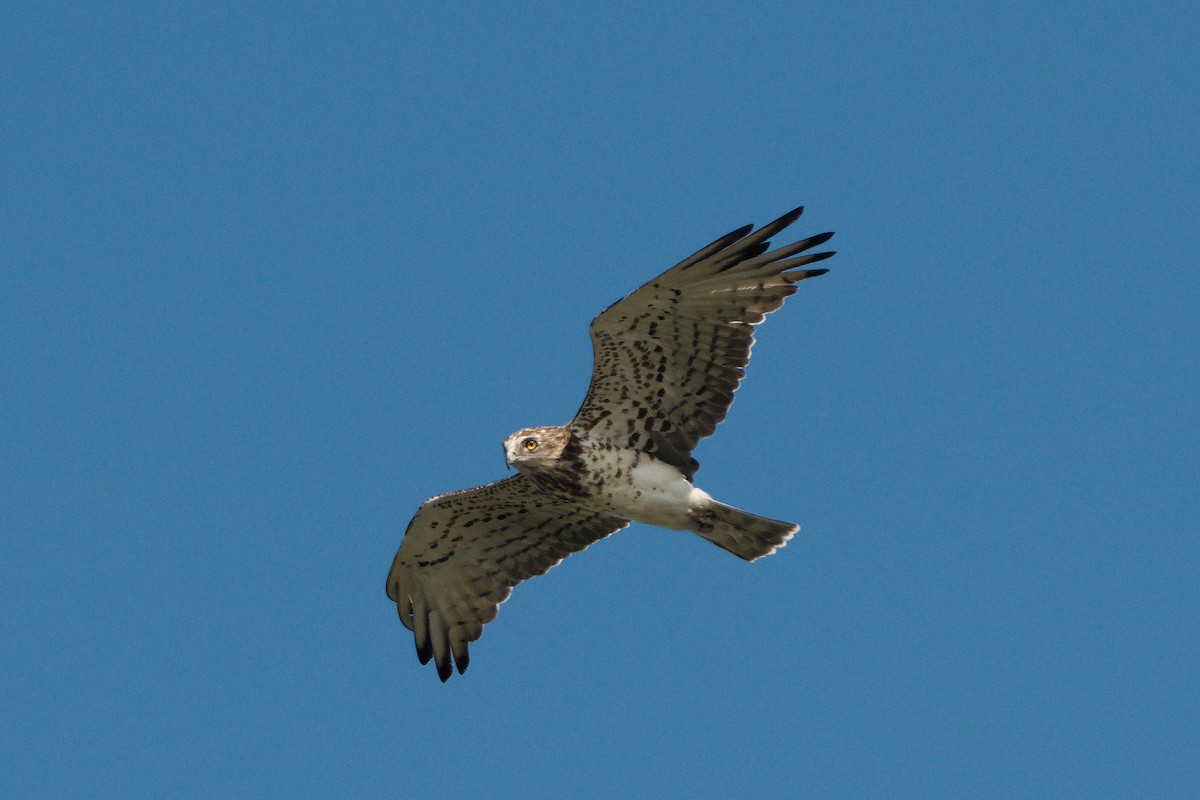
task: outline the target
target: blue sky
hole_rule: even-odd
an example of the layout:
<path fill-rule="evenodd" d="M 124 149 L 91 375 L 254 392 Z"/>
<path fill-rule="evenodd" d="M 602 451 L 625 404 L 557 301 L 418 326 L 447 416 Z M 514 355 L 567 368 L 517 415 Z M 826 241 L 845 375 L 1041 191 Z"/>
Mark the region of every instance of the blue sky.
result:
<path fill-rule="evenodd" d="M 8 4 L 0 14 L 0 342 L 0 670 L 0 781 L 11 796 L 712 797 L 1194 797 L 1200 794 L 1200 489 L 1197 364 L 1200 17 L 1193 4 L 765 4 L 466 4 L 454 10 L 379 3 Z M 749 566 L 690 535 L 634 526 L 519 588 L 472 650 L 472 669 L 444 685 L 418 663 L 383 583 L 408 518 L 428 495 L 501 477 L 500 441 L 518 427 L 566 422 L 582 399 L 591 365 L 586 323 L 608 304 L 708 241 L 747 222 L 764 223 L 799 203 L 808 206 L 795 235 L 836 229 L 838 257 L 764 326 L 731 417 L 698 451 L 701 486 L 728 502 L 804 526 L 781 553 Z"/>

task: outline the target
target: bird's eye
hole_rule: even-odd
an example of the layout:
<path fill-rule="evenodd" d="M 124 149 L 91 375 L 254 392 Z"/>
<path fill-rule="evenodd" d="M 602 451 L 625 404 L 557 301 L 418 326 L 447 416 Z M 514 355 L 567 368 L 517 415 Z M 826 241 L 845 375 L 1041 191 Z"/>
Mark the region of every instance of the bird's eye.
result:
<path fill-rule="evenodd" d="M 527 451 L 531 452 L 537 449 L 538 445 L 538 441 L 533 438 L 528 438 L 523 441 L 522 445 Z"/>

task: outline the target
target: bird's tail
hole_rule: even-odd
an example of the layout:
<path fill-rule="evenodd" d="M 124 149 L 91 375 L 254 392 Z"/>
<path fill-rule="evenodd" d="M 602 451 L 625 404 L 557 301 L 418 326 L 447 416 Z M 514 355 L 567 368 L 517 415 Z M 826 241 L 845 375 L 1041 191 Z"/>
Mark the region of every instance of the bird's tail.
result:
<path fill-rule="evenodd" d="M 746 560 L 751 561 L 774 552 L 785 544 L 799 529 L 799 525 L 763 517 L 746 512 L 711 499 L 704 514 L 698 516 L 695 532 L 716 545 Z"/>

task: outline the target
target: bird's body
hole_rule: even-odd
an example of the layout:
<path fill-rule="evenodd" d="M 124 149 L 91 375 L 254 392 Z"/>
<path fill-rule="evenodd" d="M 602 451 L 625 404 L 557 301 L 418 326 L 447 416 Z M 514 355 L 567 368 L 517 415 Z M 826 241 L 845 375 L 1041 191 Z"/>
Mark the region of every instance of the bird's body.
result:
<path fill-rule="evenodd" d="M 542 490 L 583 507 L 620 518 L 665 528 L 695 532 L 749 561 L 775 551 L 799 528 L 795 524 L 769 520 L 773 540 L 729 545 L 720 536 L 731 535 L 717 516 L 721 512 L 738 511 L 715 501 L 680 469 L 644 451 L 616 448 L 605 442 L 581 441 L 567 428 L 541 428 L 519 430 L 505 441 L 506 461 L 520 470 Z M 530 452 L 527 446 L 529 442 L 536 444 Z"/>
<path fill-rule="evenodd" d="M 716 241 L 603 311 L 590 326 L 595 358 L 591 384 L 580 410 L 567 426 L 525 428 L 504 441 L 506 462 L 521 474 L 481 487 L 437 496 L 424 503 L 410 523 L 387 580 L 387 595 L 396 602 L 402 623 L 413 631 L 420 661 L 435 660 L 442 681 L 451 676 L 451 657 L 461 673 L 468 664 L 468 643 L 476 640 L 516 583 L 545 571 L 565 557 L 633 522 L 692 532 L 751 562 L 778 549 L 799 529 L 797 525 L 754 515 L 721 503 L 693 484 L 698 465 L 691 452 L 724 419 L 749 359 L 753 328 L 796 290 L 795 283 L 826 271 L 798 269 L 834 254 L 830 252 L 797 255 L 833 236 L 824 233 L 770 252 L 767 238 L 794 222 L 801 208 L 753 233 L 749 225 Z"/>
<path fill-rule="evenodd" d="M 538 451 L 531 454 L 517 452 L 508 460 L 543 489 L 588 508 L 641 523 L 679 530 L 689 528 L 692 505 L 706 497 L 680 470 L 645 452 L 584 444 L 568 446 L 566 455 L 538 460 Z M 519 443 L 550 430 L 559 430 L 570 435 L 565 429 L 543 429 L 518 430 L 506 443 L 506 452 L 519 450 Z M 570 479 L 558 478 L 559 474 L 570 475 Z"/>
<path fill-rule="evenodd" d="M 600 454 L 595 470 L 598 475 L 605 476 L 603 493 L 597 492 L 576 501 L 591 508 L 645 524 L 676 530 L 685 530 L 696 524 L 693 516 L 708 498 L 707 494 L 690 482 L 682 472 L 648 454 L 632 451 L 616 451 L 610 454 Z"/>

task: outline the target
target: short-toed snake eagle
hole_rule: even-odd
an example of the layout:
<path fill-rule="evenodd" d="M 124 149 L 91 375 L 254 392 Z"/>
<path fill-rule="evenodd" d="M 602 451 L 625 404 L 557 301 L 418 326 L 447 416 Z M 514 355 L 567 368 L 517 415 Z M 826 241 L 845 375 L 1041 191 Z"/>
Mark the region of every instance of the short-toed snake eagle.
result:
<path fill-rule="evenodd" d="M 506 461 L 520 473 L 484 486 L 435 496 L 424 503 L 410 522 L 386 581 L 387 596 L 396 603 L 402 623 L 413 632 L 420 663 L 434 659 L 441 680 L 468 667 L 468 644 L 478 639 L 516 583 L 544 572 L 568 556 L 635 521 L 694 532 L 749 562 L 777 550 L 798 530 L 798 525 L 757 516 L 718 502 L 692 483 L 698 464 L 691 452 L 726 416 L 749 359 L 754 327 L 796 291 L 795 283 L 828 270 L 802 268 L 834 255 L 830 252 L 804 253 L 832 238 L 827 232 L 770 251 L 768 239 L 795 221 L 803 210 L 798 208 L 755 232 L 748 225 L 713 242 L 605 310 L 590 325 L 595 360 L 590 387 L 576 417 L 565 426 L 525 428 L 504 442 Z"/>

